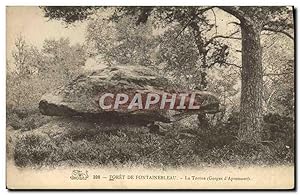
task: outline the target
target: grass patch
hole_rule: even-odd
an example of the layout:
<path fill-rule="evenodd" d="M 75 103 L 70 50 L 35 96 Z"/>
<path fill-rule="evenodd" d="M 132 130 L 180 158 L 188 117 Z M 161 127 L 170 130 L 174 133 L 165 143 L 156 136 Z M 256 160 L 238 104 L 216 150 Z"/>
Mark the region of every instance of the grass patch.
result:
<path fill-rule="evenodd" d="M 199 129 L 190 129 L 194 136 L 185 136 L 181 131 L 174 129 L 170 129 L 164 136 L 152 133 L 145 127 L 130 125 L 115 125 L 107 126 L 95 123 L 81 121 L 77 119 L 70 119 L 55 122 L 47 127 L 25 132 L 18 137 L 14 149 L 14 160 L 17 166 L 23 167 L 30 166 L 36 167 L 47 166 L 78 166 L 82 165 L 95 166 L 125 166 L 138 165 L 146 167 L 174 167 L 201 166 L 209 164 L 221 166 L 232 165 L 242 165 L 283 164 L 292 163 L 294 159 L 294 152 L 293 144 L 286 145 L 290 138 L 289 137 L 276 137 L 276 140 L 252 145 L 238 142 L 236 139 L 236 128 L 232 123 L 220 124 L 210 128 L 209 134 L 202 133 Z"/>

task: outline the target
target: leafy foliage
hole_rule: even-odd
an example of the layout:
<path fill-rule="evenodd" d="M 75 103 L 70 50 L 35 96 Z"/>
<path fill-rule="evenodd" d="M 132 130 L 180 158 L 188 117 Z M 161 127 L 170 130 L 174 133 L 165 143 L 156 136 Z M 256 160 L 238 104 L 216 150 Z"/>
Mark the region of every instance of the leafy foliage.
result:
<path fill-rule="evenodd" d="M 14 60 L 14 64 L 10 64 L 11 71 L 8 71 L 7 78 L 7 124 L 17 129 L 33 129 L 40 126 L 46 122 L 47 117 L 41 115 L 38 110 L 38 103 L 42 95 L 57 87 L 67 83 L 71 79 L 78 73 L 79 69 L 85 62 L 85 51 L 83 47 L 79 45 L 71 46 L 69 40 L 65 39 L 55 40 L 45 40 L 42 50 L 39 50 L 33 46 L 26 43 L 25 39 L 23 37 L 19 37 L 16 41 L 16 46 L 12 53 Z"/>
<path fill-rule="evenodd" d="M 88 18 L 88 16 L 89 16 L 95 12 L 92 11 L 96 9 L 99 7 L 89 6 L 44 6 L 40 7 L 44 10 L 44 15 L 45 17 L 49 17 L 51 19 L 56 19 L 61 20 L 67 23 L 72 23 L 78 21 L 84 20 Z"/>
<path fill-rule="evenodd" d="M 112 23 L 108 20 L 100 18 L 95 19 L 90 22 L 87 29 L 87 44 L 91 45 L 89 52 L 91 56 L 100 55 L 104 59 L 107 64 L 112 65 L 138 65 L 153 66 L 153 61 L 151 58 L 154 50 L 157 45 L 157 42 L 153 36 L 151 27 L 148 25 L 144 25 L 136 26 L 131 17 L 122 18 L 122 19 L 116 23 Z"/>

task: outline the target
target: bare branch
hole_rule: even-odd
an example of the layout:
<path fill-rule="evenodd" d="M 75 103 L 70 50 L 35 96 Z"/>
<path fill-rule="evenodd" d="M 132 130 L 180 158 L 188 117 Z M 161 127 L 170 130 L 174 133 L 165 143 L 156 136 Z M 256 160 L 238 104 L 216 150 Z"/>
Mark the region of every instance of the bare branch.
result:
<path fill-rule="evenodd" d="M 233 35 L 239 32 L 240 31 L 236 31 L 232 33 L 231 34 L 226 36 L 227 35 L 217 35 L 213 37 L 206 42 L 205 47 L 209 45 L 209 44 L 213 42 L 213 40 L 217 39 L 218 38 L 230 39 L 241 40 L 241 38 L 239 37 L 232 37 Z"/>
<path fill-rule="evenodd" d="M 280 76 L 290 74 L 294 74 L 294 72 L 286 72 L 282 73 L 267 73 L 262 76 Z"/>
<path fill-rule="evenodd" d="M 187 23 L 176 36 L 175 39 L 176 40 L 181 34 L 188 26 L 192 21 L 192 17 Z"/>
<path fill-rule="evenodd" d="M 224 64 L 229 66 L 233 66 L 241 69 L 243 67 L 241 66 L 233 63 L 222 61 L 217 61 L 213 62 L 216 64 L 216 63 L 220 64 Z"/>
<path fill-rule="evenodd" d="M 224 62 L 222 63 L 230 66 L 233 66 L 241 69 L 242 67 L 236 64 L 227 62 Z"/>
<path fill-rule="evenodd" d="M 218 33 L 217 28 L 217 24 L 216 15 L 213 9 L 211 9 L 212 12 L 214 16 L 215 29 L 215 33 L 217 36 Z"/>
<path fill-rule="evenodd" d="M 277 33 L 281 33 L 285 35 L 291 39 L 294 40 L 294 37 L 290 34 L 287 32 L 283 30 L 274 29 L 272 28 L 265 27 L 261 30 L 268 31 L 269 31 Z"/>
<path fill-rule="evenodd" d="M 230 22 L 227 24 L 234 24 L 240 26 L 240 23 L 236 22 Z"/>

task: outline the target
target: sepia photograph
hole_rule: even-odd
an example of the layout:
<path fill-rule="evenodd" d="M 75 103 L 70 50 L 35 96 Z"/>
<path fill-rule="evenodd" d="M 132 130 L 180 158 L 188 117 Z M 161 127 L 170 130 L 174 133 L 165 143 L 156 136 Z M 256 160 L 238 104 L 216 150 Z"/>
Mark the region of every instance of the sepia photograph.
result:
<path fill-rule="evenodd" d="M 9 190 L 36 189 L 50 189 L 173 190 L 180 189 L 193 190 L 295 190 L 295 144 L 296 140 L 295 95 L 295 11 L 293 6 L 6 6 L 6 185 Z"/>

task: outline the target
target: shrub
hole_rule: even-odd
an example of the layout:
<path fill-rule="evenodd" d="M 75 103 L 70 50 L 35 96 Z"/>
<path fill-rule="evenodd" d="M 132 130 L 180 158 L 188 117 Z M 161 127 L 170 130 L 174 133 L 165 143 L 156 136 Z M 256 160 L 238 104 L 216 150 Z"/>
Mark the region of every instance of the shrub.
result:
<path fill-rule="evenodd" d="M 32 130 L 41 126 L 45 124 L 51 120 L 51 117 L 43 115 L 37 109 L 33 110 L 21 109 L 8 109 L 7 112 L 7 126 L 11 126 L 12 127 L 16 130 L 20 129 L 21 130 L 25 131 L 30 130 Z"/>
<path fill-rule="evenodd" d="M 237 114 L 232 114 L 226 123 L 217 123 L 213 127 L 211 124 L 208 131 L 201 131 L 195 127 L 189 130 L 189 136 L 183 136 L 183 132 L 174 130 L 172 126 L 168 126 L 168 131 L 163 135 L 151 133 L 144 127 L 131 125 L 119 125 L 111 124 L 110 126 L 85 121 L 70 119 L 61 122 L 58 126 L 62 126 L 61 133 L 54 133 L 52 138 L 45 134 L 34 132 L 29 132 L 21 137 L 16 143 L 14 156 L 17 166 L 43 166 L 72 165 L 76 166 L 81 165 L 101 166 L 105 165 L 112 166 L 125 166 L 138 164 L 147 167 L 161 167 L 202 166 L 206 164 L 225 165 L 238 165 L 288 163 L 293 162 L 293 144 L 289 141 L 293 140 L 293 136 L 288 132 L 293 131 L 293 120 L 276 115 L 269 115 L 265 117 L 264 132 L 270 132 L 269 135 L 264 137 L 263 141 L 255 144 L 249 144 L 241 142 L 237 139 L 237 134 L 239 125 L 238 121 Z M 274 136 L 274 132 L 282 128 L 287 132 L 286 136 Z M 288 142 L 290 148 L 286 148 Z"/>
<path fill-rule="evenodd" d="M 55 148 L 51 142 L 46 136 L 47 135 L 31 134 L 25 134 L 18 139 L 15 146 L 14 154 L 14 158 L 16 165 L 21 167 L 28 166 L 41 166 L 47 163 L 49 159 L 51 153 L 55 151 Z"/>

